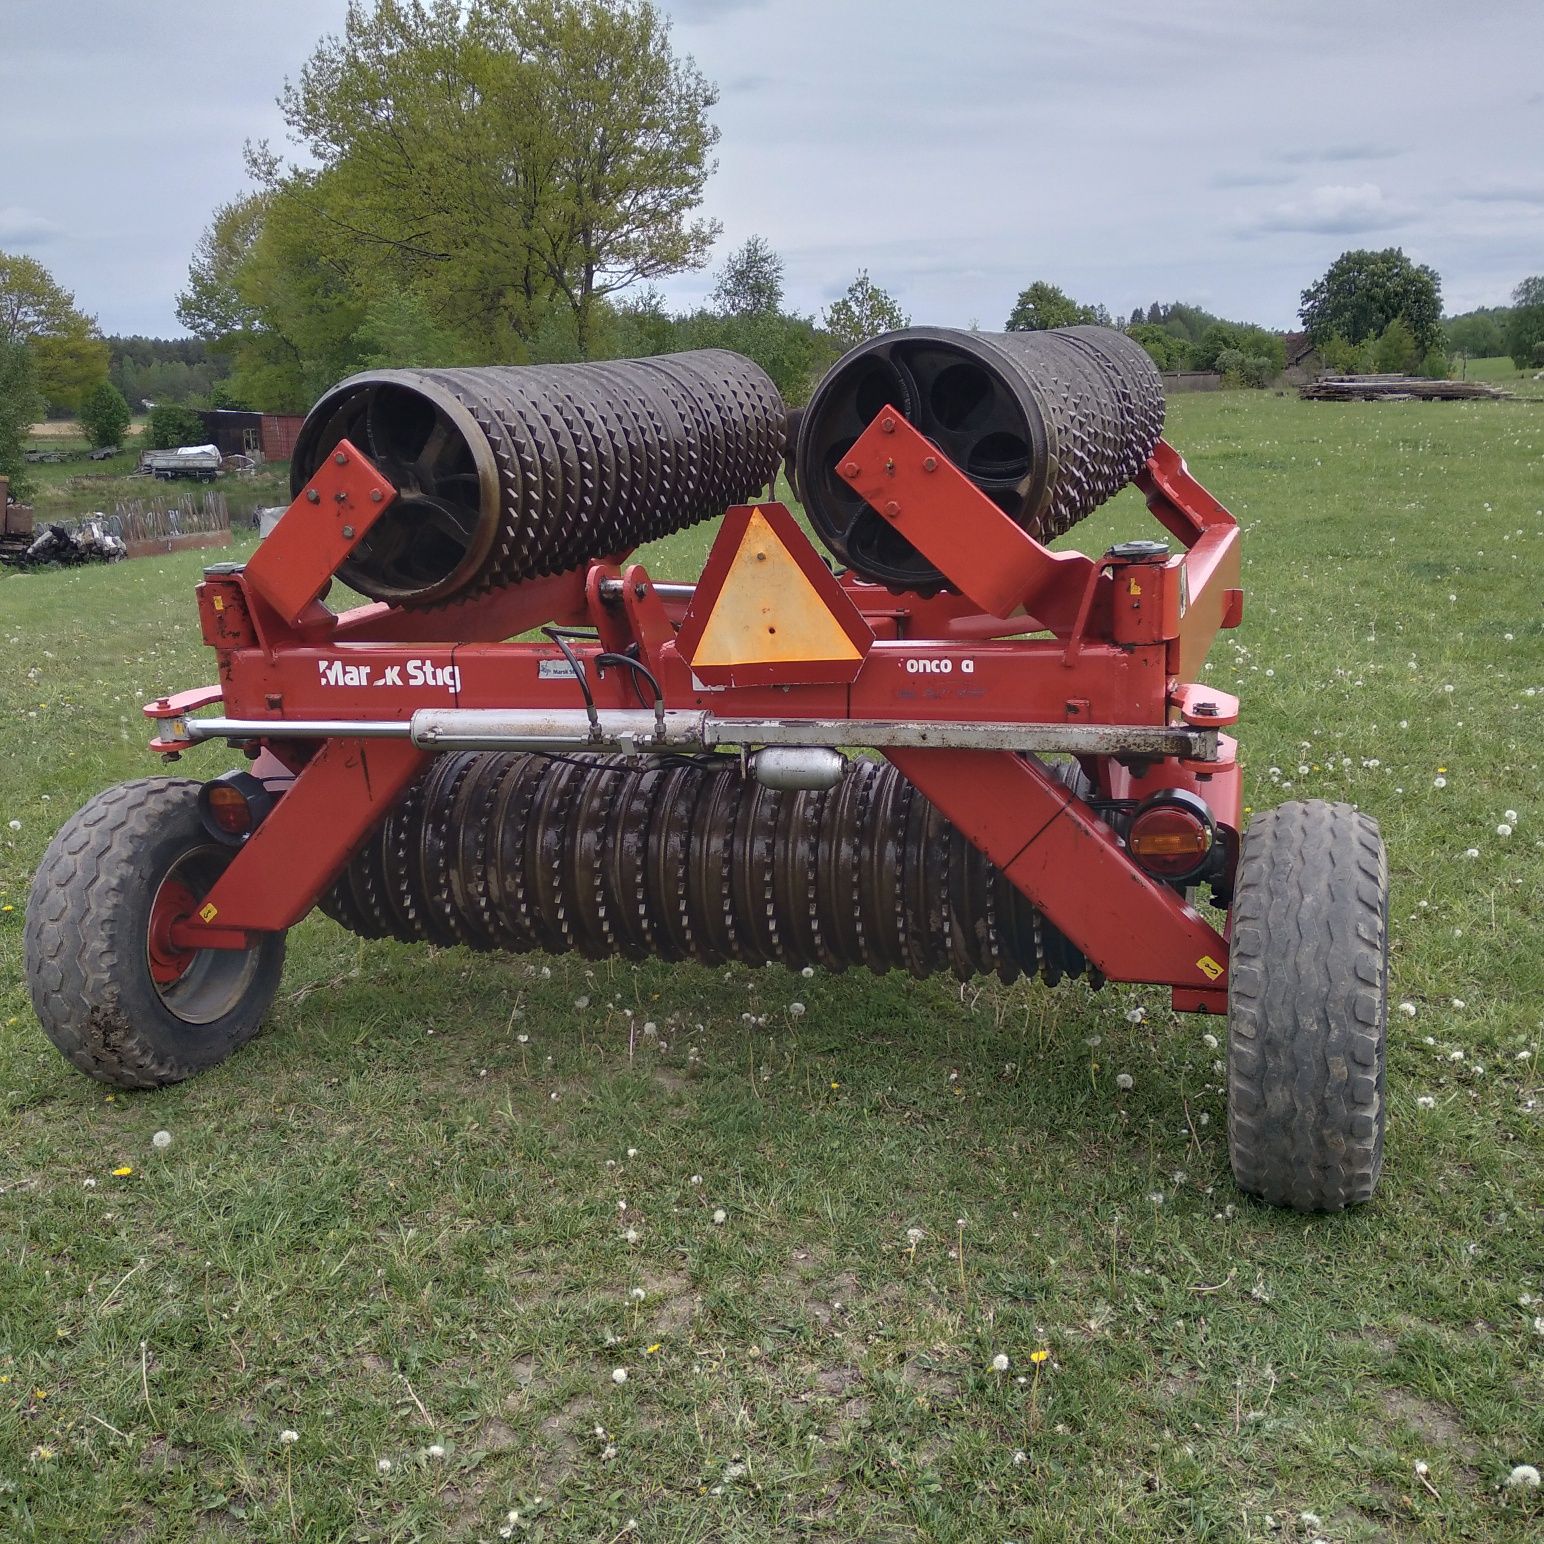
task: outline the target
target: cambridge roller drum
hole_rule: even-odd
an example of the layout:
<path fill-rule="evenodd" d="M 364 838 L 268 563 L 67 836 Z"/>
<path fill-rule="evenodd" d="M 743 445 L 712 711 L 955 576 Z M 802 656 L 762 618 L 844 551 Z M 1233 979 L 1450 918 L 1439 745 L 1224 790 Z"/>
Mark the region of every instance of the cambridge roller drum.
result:
<path fill-rule="evenodd" d="M 1299 1211 L 1337 1211 L 1373 1197 L 1383 1160 L 1388 864 L 1375 822 L 1348 806 L 1306 800 L 1245 818 L 1237 742 L 1240 702 L 1204 677 L 1207 648 L 1243 616 L 1239 526 L 1163 439 L 1159 377 L 1144 352 L 1118 333 L 1085 328 L 1001 336 L 914 327 L 848 353 L 816 387 L 792 446 L 795 483 L 828 561 L 787 507 L 756 500 L 789 447 L 784 404 L 756 364 L 720 350 L 589 366 L 372 372 L 336 386 L 308 418 L 296 452 L 294 503 L 247 561 L 208 567 L 195 597 L 212 679 L 148 703 L 153 753 L 176 762 L 213 743 L 233 754 L 210 778 L 146 778 L 101 792 L 61 827 L 34 878 L 26 924 L 26 975 L 42 1031 L 84 1073 L 122 1087 L 155 1088 L 217 1065 L 260 1029 L 281 980 L 287 931 L 316 908 L 362 937 L 447 948 L 756 966 L 1164 986 L 1174 1009 L 1227 1018 L 1227 1147 L 1241 1189 Z M 1090 556 L 1045 545 L 1131 483 L 1160 526 Z M 712 516 L 720 520 L 700 576 L 664 583 L 632 555 L 638 545 Z M 337 577 L 377 603 L 334 612 L 322 600 Z"/>
<path fill-rule="evenodd" d="M 1123 334 L 1104 328 L 1082 326 L 1052 331 L 989 333 L 919 327 L 886 334 L 850 350 L 827 374 L 801 416 L 796 453 L 797 484 L 812 523 L 828 547 L 863 576 L 901 589 L 930 590 L 946 585 L 947 578 L 838 474 L 854 443 L 884 406 L 897 410 L 1020 527 L 1043 542 L 1055 538 L 1133 480 L 1154 448 L 1163 426 L 1162 382 L 1151 356 Z"/>
<path fill-rule="evenodd" d="M 321 398 L 300 429 L 292 463 L 293 491 L 297 496 L 341 440 L 350 439 L 393 482 L 398 498 L 338 572 L 345 582 L 374 599 L 419 607 L 557 572 L 608 552 L 619 552 L 711 517 L 767 486 L 775 474 L 785 437 L 785 410 L 774 384 L 753 361 L 723 350 L 704 350 L 640 360 L 524 367 L 374 371 L 350 377 Z"/>

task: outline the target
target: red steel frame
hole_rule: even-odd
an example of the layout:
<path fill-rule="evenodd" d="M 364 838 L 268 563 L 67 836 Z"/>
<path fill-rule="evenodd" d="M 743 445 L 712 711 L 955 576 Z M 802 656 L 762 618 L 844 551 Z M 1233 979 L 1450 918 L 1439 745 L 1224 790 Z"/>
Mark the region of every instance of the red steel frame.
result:
<path fill-rule="evenodd" d="M 196 591 L 204 638 L 217 651 L 219 684 L 157 700 L 144 709 L 161 726 L 151 750 L 174 757 L 192 746 L 175 721 L 219 701 L 227 718 L 272 721 L 272 731 L 243 745 L 264 771 L 294 778 L 196 911 L 170 925 L 174 948 L 247 947 L 255 934 L 287 928 L 306 914 L 432 755 L 401 739 L 286 739 L 285 720 L 407 720 L 418 708 L 581 708 L 581 689 L 553 643 L 505 641 L 547 622 L 594 627 L 599 642 L 573 641 L 598 707 L 637 707 L 633 671 L 595 669 L 594 655 L 635 647 L 672 708 L 705 709 L 720 716 L 851 720 L 856 745 L 865 719 L 1228 727 L 1237 722 L 1237 699 L 1192 681 L 1217 630 L 1238 625 L 1242 612 L 1237 524 L 1162 440 L 1136 480 L 1153 514 L 1186 550 L 1159 558 L 1053 553 L 1018 528 L 897 413 L 885 410 L 843 460 L 841 474 L 949 575 L 960 593 L 897 595 L 845 573 L 840 586 L 875 637 L 852 680 L 798 680 L 714 688 L 695 678 L 679 633 L 689 603 L 661 595 L 643 566 L 617 557 L 424 612 L 373 604 L 334 614 L 319 601 L 334 572 L 396 495 L 348 441 L 339 446 L 243 570 L 210 570 Z M 1227 940 L 1175 890 L 1144 875 L 1106 822 L 1032 760 L 1004 750 L 893 749 L 888 756 L 1110 979 L 1170 985 L 1177 1009 L 1225 1012 Z M 1135 799 L 1160 789 L 1185 788 L 1202 795 L 1225 834 L 1240 830 L 1240 781 L 1233 739 L 1222 734 L 1217 760 L 1084 758 L 1100 799 Z"/>

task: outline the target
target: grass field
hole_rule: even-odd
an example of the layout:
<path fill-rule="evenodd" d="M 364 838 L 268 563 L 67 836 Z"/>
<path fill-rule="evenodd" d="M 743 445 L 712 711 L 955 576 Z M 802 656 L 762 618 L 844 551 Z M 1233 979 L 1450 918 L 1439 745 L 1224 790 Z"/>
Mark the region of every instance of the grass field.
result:
<path fill-rule="evenodd" d="M 267 1033 L 215 1073 L 155 1095 L 119 1095 L 74 1073 L 40 1036 L 21 979 L 22 906 L 32 870 L 55 827 L 93 791 L 149 771 L 141 702 L 210 677 L 190 597 L 201 555 L 0 580 L 0 1121 L 0 1535 L 8 1539 L 494 1540 L 1518 1539 L 1540 1536 L 1544 1493 L 1505 1485 L 1514 1464 L 1544 1465 L 1544 811 L 1540 773 L 1544 702 L 1544 404 L 1308 404 L 1263 393 L 1178 398 L 1168 434 L 1246 527 L 1246 621 L 1217 642 L 1208 680 L 1242 692 L 1249 803 L 1310 795 L 1354 801 L 1381 820 L 1393 861 L 1393 980 L 1387 1168 L 1374 1204 L 1328 1220 L 1269 1211 L 1237 1195 L 1228 1176 L 1216 1021 L 1173 1017 L 1160 992 L 972 984 L 475 956 L 361 943 L 319 917 L 294 930 L 285 984 Z M 1088 549 L 1151 529 L 1132 494 L 1072 534 Z M 656 574 L 694 577 L 710 531 L 662 543 Z M 183 765 L 198 776 L 225 767 L 213 749 Z"/>

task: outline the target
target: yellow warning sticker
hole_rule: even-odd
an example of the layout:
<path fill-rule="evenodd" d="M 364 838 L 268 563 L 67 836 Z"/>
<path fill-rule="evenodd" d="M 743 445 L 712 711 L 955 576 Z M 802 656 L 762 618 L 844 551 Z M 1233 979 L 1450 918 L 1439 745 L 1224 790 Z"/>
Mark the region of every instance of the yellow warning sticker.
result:
<path fill-rule="evenodd" d="M 213 609 L 218 612 L 225 610 L 225 602 L 223 596 L 215 595 L 212 599 Z"/>
<path fill-rule="evenodd" d="M 1211 980 L 1217 980 L 1223 973 L 1224 967 L 1210 955 L 1204 955 L 1196 961 L 1197 967 Z"/>
<path fill-rule="evenodd" d="M 199 916 L 204 922 L 209 923 L 213 921 L 218 914 L 218 908 L 212 904 L 206 904 L 200 909 Z"/>

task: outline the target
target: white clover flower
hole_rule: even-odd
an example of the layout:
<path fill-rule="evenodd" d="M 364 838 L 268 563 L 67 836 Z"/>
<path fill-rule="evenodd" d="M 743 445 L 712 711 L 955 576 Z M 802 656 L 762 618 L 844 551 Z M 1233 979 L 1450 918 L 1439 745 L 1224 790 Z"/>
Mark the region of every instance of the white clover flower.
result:
<path fill-rule="evenodd" d="M 1436 1101 L 1434 1097 L 1430 1095 L 1422 1095 L 1417 1098 L 1417 1104 L 1419 1108 L 1426 1109 L 1431 1109 L 1435 1107 Z"/>
<path fill-rule="evenodd" d="M 713 1212 L 712 1219 L 713 1224 L 720 1226 L 726 1223 L 727 1219 L 727 1212 L 722 1208 L 718 1208 Z"/>
<path fill-rule="evenodd" d="M 299 1438 L 298 1432 L 292 1429 L 284 1429 L 279 1434 L 279 1441 L 281 1445 L 292 1445 L 298 1442 Z"/>
<path fill-rule="evenodd" d="M 624 1234 L 625 1241 L 629 1244 L 636 1244 L 640 1240 L 640 1235 L 637 1229 L 633 1227 L 629 1227 Z"/>
<path fill-rule="evenodd" d="M 613 1383 L 619 1386 L 628 1382 L 628 1373 L 626 1369 L 622 1367 L 615 1368 L 611 1375 Z"/>
<path fill-rule="evenodd" d="M 1538 1489 L 1541 1484 L 1540 1472 L 1537 1467 L 1526 1463 L 1516 1465 L 1508 1474 L 1505 1484 L 1510 1488 Z"/>
<path fill-rule="evenodd" d="M 393 1466 L 391 1459 L 382 1457 L 378 1460 L 376 1466 L 379 1472 L 384 1473 L 390 1472 Z"/>
<path fill-rule="evenodd" d="M 1134 1085 L 1134 1079 L 1130 1074 L 1123 1072 L 1117 1075 L 1115 1080 L 1117 1088 L 1123 1091 L 1128 1091 L 1132 1089 Z"/>
<path fill-rule="evenodd" d="M 1027 1461 L 1027 1455 L 1024 1450 L 1020 1449 L 1013 1452 L 1012 1461 L 1015 1466 L 1023 1466 Z"/>
<path fill-rule="evenodd" d="M 992 1358 L 991 1367 L 995 1373 L 1006 1373 L 1010 1365 L 1010 1358 L 1005 1353 L 999 1353 Z"/>

